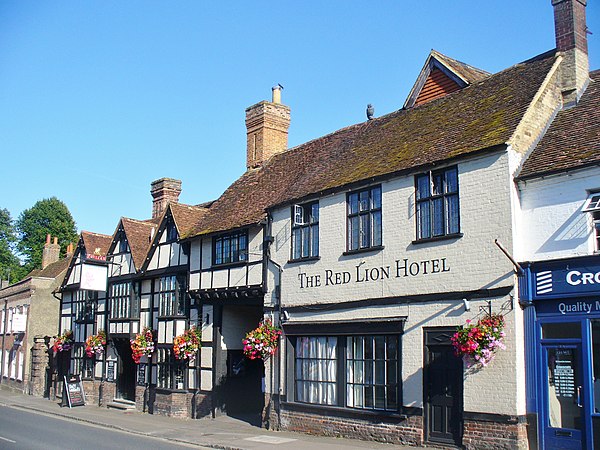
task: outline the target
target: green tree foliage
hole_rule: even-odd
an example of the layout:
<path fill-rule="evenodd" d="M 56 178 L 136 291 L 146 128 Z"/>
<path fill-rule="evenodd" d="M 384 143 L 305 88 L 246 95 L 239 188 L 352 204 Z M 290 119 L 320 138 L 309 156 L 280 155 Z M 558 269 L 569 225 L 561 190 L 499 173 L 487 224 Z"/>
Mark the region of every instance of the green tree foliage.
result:
<path fill-rule="evenodd" d="M 14 251 L 16 245 L 17 239 L 15 227 L 9 211 L 6 209 L 0 209 L 0 277 L 3 281 L 9 279 L 11 283 L 19 280 L 22 274 L 22 270 L 19 259 L 15 256 Z"/>
<path fill-rule="evenodd" d="M 61 248 L 61 256 L 65 256 L 67 244 L 77 242 L 77 233 L 74 220 L 66 205 L 55 197 L 51 198 L 40 200 L 31 208 L 23 211 L 16 222 L 16 228 L 20 237 L 17 246 L 18 251 L 22 254 L 25 260 L 25 267 L 29 270 L 41 267 L 43 249 L 47 234 L 57 238 Z"/>

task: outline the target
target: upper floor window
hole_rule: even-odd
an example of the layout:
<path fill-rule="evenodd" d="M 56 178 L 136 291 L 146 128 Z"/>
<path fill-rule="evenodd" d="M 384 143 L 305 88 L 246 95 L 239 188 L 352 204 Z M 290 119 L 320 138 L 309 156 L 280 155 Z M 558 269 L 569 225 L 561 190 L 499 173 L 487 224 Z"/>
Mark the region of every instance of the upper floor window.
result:
<path fill-rule="evenodd" d="M 318 256 L 319 242 L 319 203 L 315 202 L 303 205 L 294 205 L 292 211 L 293 216 L 292 229 L 292 259 L 297 259 L 314 257 Z"/>
<path fill-rule="evenodd" d="M 459 233 L 459 207 L 458 184 L 458 169 L 454 167 L 436 171 L 431 171 L 425 174 L 417 175 L 415 180 L 416 190 L 417 234 L 417 239 L 425 239 L 455 234 Z"/>
<path fill-rule="evenodd" d="M 109 315 L 110 319 L 129 318 L 137 318 L 139 315 L 139 304 L 140 300 L 137 294 L 138 285 L 130 282 L 112 284 L 109 289 L 109 306 L 110 310 Z"/>
<path fill-rule="evenodd" d="M 119 253 L 126 253 L 128 249 L 128 243 L 126 238 L 123 234 L 121 238 L 119 241 Z"/>
<path fill-rule="evenodd" d="M 158 281 L 158 287 L 157 292 L 158 296 L 159 316 L 168 316 L 185 315 L 185 300 L 186 296 L 185 283 L 185 277 L 172 275 L 172 276 L 161 277 Z"/>
<path fill-rule="evenodd" d="M 590 213 L 592 215 L 592 219 L 594 242 L 594 248 L 595 252 L 600 252 L 600 193 L 597 192 L 589 194 L 588 198 L 584 204 L 582 211 Z"/>
<path fill-rule="evenodd" d="M 247 232 L 242 231 L 240 232 L 227 234 L 216 237 L 213 241 L 213 260 L 215 265 L 242 262 L 247 260 L 248 256 L 248 237 Z"/>
<path fill-rule="evenodd" d="M 98 293 L 96 291 L 84 290 L 77 290 L 75 298 L 76 316 L 76 320 L 79 321 L 89 323 L 93 322 L 96 310 Z"/>
<path fill-rule="evenodd" d="M 382 244 L 382 200 L 381 187 L 378 186 L 348 194 L 347 199 L 348 220 L 347 223 L 348 243 L 347 247 L 349 251 L 381 246 Z"/>
<path fill-rule="evenodd" d="M 166 242 L 174 242 L 177 240 L 178 236 L 177 229 L 174 223 L 175 222 L 169 222 L 166 229 Z"/>

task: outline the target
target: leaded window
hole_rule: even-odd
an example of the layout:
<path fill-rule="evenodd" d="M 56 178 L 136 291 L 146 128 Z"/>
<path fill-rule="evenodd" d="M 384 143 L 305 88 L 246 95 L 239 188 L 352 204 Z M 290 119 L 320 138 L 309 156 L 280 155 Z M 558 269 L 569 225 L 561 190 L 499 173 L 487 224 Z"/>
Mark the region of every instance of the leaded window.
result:
<path fill-rule="evenodd" d="M 78 290 L 75 294 L 76 321 L 87 323 L 92 323 L 94 320 L 97 307 L 98 292 L 87 290 Z"/>
<path fill-rule="evenodd" d="M 460 233 L 458 182 L 458 169 L 454 167 L 435 171 L 431 171 L 424 174 L 417 175 L 415 179 L 416 191 L 417 240 L 427 239 Z"/>
<path fill-rule="evenodd" d="M 364 335 L 362 336 L 308 336 L 296 337 L 295 346 L 295 398 L 297 402 L 344 407 L 356 409 L 388 411 L 398 411 L 400 404 L 400 380 L 399 335 Z"/>
<path fill-rule="evenodd" d="M 348 242 L 347 247 L 349 251 L 365 249 L 382 245 L 382 200 L 381 187 L 378 186 L 367 189 L 350 193 L 347 196 L 348 219 L 347 226 Z"/>
<path fill-rule="evenodd" d="M 294 205 L 292 212 L 293 216 L 292 227 L 292 260 L 315 257 L 319 255 L 319 202 L 314 202 L 303 205 Z"/>
<path fill-rule="evenodd" d="M 140 298 L 138 294 L 139 284 L 130 282 L 125 282 L 121 283 L 115 283 L 110 286 L 109 291 L 109 303 L 110 313 L 109 317 L 112 319 L 135 318 L 139 317 Z"/>
<path fill-rule="evenodd" d="M 174 356 L 171 348 L 157 348 L 157 365 L 158 375 L 157 379 L 158 387 L 164 389 L 182 390 L 185 389 L 185 367 L 184 362 L 177 360 Z"/>
<path fill-rule="evenodd" d="M 157 289 L 159 312 L 159 316 L 178 316 L 185 315 L 186 292 L 185 285 L 185 277 L 172 275 L 172 276 L 161 277 L 158 281 L 158 291 Z"/>
<path fill-rule="evenodd" d="M 240 231 L 242 232 L 231 233 L 215 237 L 213 241 L 213 260 L 215 265 L 234 263 L 246 261 L 248 258 L 248 236 L 246 231 Z"/>

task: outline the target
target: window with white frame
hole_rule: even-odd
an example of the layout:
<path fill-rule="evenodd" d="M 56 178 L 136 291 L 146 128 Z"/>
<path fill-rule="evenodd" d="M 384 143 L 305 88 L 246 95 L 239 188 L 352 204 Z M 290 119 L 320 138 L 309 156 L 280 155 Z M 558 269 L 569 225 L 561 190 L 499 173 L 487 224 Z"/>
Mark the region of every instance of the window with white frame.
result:
<path fill-rule="evenodd" d="M 4 334 L 5 332 L 5 317 L 6 319 L 5 309 L 2 309 L 0 312 L 0 334 Z"/>
<path fill-rule="evenodd" d="M 395 411 L 399 410 L 400 386 L 399 335 L 363 335 L 361 336 L 306 336 L 296 337 L 295 348 L 295 398 L 296 402 L 343 407 L 366 410 Z"/>
<path fill-rule="evenodd" d="M 319 202 L 314 202 L 306 204 L 293 206 L 292 211 L 293 218 L 292 223 L 292 259 L 294 260 L 319 256 Z"/>
<path fill-rule="evenodd" d="M 157 292 L 158 298 L 159 316 L 180 316 L 185 315 L 186 309 L 186 280 L 184 275 L 177 276 L 173 275 L 171 276 L 161 277 L 158 281 L 158 287 Z"/>
<path fill-rule="evenodd" d="M 172 347 L 163 348 L 159 347 L 157 350 L 157 369 L 158 373 L 157 380 L 157 388 L 175 390 L 181 390 L 185 389 L 185 363 L 176 359 L 173 354 Z"/>
<path fill-rule="evenodd" d="M 458 182 L 458 172 L 457 167 L 452 167 L 415 176 L 416 196 L 417 240 L 421 240 L 454 235 L 460 233 Z"/>
<path fill-rule="evenodd" d="M 12 307 L 8 309 L 7 329 L 6 332 L 8 333 L 12 333 L 13 331 L 13 325 L 14 307 L 13 309 Z"/>
<path fill-rule="evenodd" d="M 589 195 L 584 204 L 582 211 L 586 212 L 591 214 L 592 224 L 592 231 L 594 239 L 594 252 L 600 252 L 600 192 L 594 192 Z"/>
<path fill-rule="evenodd" d="M 248 259 L 248 235 L 246 231 L 239 231 L 241 232 L 230 233 L 218 236 L 213 239 L 213 261 L 215 265 L 243 262 Z"/>
<path fill-rule="evenodd" d="M 77 290 L 75 296 L 76 321 L 88 323 L 93 323 L 97 307 L 98 291 L 82 290 Z"/>
<path fill-rule="evenodd" d="M 17 353 L 15 349 L 11 350 L 9 354 L 10 356 L 10 377 L 11 379 L 15 379 L 17 364 Z"/>
<path fill-rule="evenodd" d="M 5 350 L 4 358 L 3 361 L 4 361 L 3 374 L 6 377 L 10 376 L 9 375 L 9 361 L 11 353 L 9 350 Z"/>
<path fill-rule="evenodd" d="M 377 186 L 347 194 L 347 210 L 348 214 L 347 225 L 347 247 L 348 251 L 352 251 L 377 247 L 382 245 L 382 200 L 381 187 Z"/>
<path fill-rule="evenodd" d="M 20 350 L 18 354 L 19 359 L 18 363 L 18 367 L 17 374 L 16 376 L 17 380 L 21 381 L 23 380 L 24 360 L 24 355 L 22 350 Z"/>
<path fill-rule="evenodd" d="M 140 300 L 138 293 L 140 284 L 131 282 L 124 282 L 111 284 L 109 288 L 109 303 L 110 313 L 109 318 L 114 319 L 135 318 L 139 318 Z"/>

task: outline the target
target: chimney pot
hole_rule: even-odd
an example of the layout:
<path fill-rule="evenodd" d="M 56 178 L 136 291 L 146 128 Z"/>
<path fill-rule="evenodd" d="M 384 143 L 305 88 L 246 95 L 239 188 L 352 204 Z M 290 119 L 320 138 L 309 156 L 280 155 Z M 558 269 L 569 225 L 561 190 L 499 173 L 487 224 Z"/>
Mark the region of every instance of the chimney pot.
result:
<path fill-rule="evenodd" d="M 47 234 L 46 239 L 46 244 L 50 244 L 51 242 L 51 235 L 49 234 Z"/>

